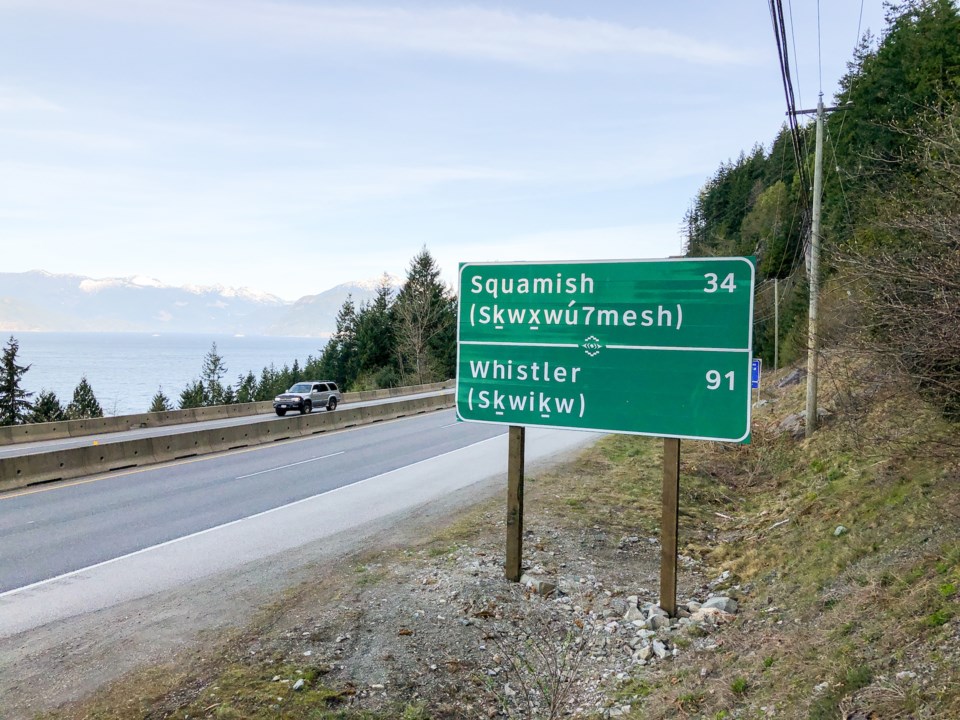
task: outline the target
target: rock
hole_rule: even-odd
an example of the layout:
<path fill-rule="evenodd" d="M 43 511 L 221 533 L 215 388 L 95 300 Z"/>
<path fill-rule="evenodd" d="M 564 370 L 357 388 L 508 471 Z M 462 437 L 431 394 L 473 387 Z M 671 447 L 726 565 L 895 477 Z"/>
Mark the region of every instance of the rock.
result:
<path fill-rule="evenodd" d="M 645 661 L 647 661 L 651 659 L 653 655 L 653 650 L 651 646 L 647 645 L 640 648 L 637 652 L 638 659 Z"/>
<path fill-rule="evenodd" d="M 701 603 L 694 600 L 686 602 L 686 608 L 691 614 L 701 609 Z"/>
<path fill-rule="evenodd" d="M 665 644 L 659 640 L 654 640 L 651 646 L 653 654 L 658 658 L 662 660 L 668 657 L 670 653 Z"/>
<path fill-rule="evenodd" d="M 725 613 L 733 614 L 737 612 L 738 606 L 737 602 L 731 598 L 724 596 L 717 596 L 708 599 L 700 608 L 702 610 L 704 609 L 715 608 Z"/>
<path fill-rule="evenodd" d="M 777 429 L 780 434 L 787 433 L 798 439 L 802 437 L 805 433 L 804 415 L 801 413 L 795 413 L 789 415 L 780 422 Z"/>
<path fill-rule="evenodd" d="M 736 616 L 730 613 L 727 613 L 715 607 L 710 608 L 704 607 L 692 614 L 690 620 L 695 623 L 712 625 L 716 625 L 735 620 Z"/>
<path fill-rule="evenodd" d="M 914 679 L 917 677 L 917 673 L 910 671 L 903 671 L 896 673 L 895 677 L 899 680 Z"/>
<path fill-rule="evenodd" d="M 651 604 L 646 606 L 646 610 L 648 619 L 657 616 L 668 617 L 668 613 L 657 605 Z"/>
<path fill-rule="evenodd" d="M 839 537 L 849 532 L 848 528 L 842 525 L 838 525 L 832 534 L 836 537 Z"/>
<path fill-rule="evenodd" d="M 520 577 L 520 583 L 539 595 L 545 597 L 549 596 L 557 590 L 558 585 L 525 573 Z"/>
<path fill-rule="evenodd" d="M 623 617 L 626 622 L 633 622 L 637 620 L 643 621 L 645 618 L 645 613 L 635 605 L 629 605 Z"/>
<path fill-rule="evenodd" d="M 670 626 L 670 618 L 664 615 L 654 615 L 647 620 L 647 626 L 652 630 L 656 631 Z"/>
<path fill-rule="evenodd" d="M 299 691 L 303 689 L 305 682 L 303 678 L 301 678 L 296 681 L 292 687 L 293 691 Z"/>
<path fill-rule="evenodd" d="M 776 387 L 780 389 L 799 384 L 806 376 L 806 370 L 802 369 L 795 369 L 777 383 Z"/>

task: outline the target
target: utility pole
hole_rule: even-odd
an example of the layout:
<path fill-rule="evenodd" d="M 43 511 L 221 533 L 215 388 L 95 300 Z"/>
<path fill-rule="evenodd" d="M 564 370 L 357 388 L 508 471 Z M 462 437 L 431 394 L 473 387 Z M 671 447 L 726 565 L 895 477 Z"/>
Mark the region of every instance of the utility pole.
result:
<path fill-rule="evenodd" d="M 805 438 L 813 437 L 817 424 L 818 355 L 819 351 L 818 318 L 819 308 L 819 277 L 820 231 L 822 184 L 823 126 L 824 109 L 821 92 L 819 97 L 816 112 L 816 142 L 811 233 L 809 288 L 808 367 L 807 381 Z"/>
<path fill-rule="evenodd" d="M 779 287 L 778 289 L 779 279 L 775 277 L 774 280 L 774 304 L 775 316 L 774 361 L 773 370 L 776 371 L 779 366 Z"/>

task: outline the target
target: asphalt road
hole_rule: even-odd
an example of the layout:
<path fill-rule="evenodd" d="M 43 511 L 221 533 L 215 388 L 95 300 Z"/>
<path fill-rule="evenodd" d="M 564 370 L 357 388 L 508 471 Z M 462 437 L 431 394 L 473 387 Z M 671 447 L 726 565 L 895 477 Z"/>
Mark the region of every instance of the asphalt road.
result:
<path fill-rule="evenodd" d="M 238 451 L 0 495 L 0 638 L 62 618 L 94 611 L 258 560 L 415 508 L 493 476 L 506 476 L 506 430 L 500 426 L 458 423 L 450 410 Z M 527 431 L 527 467 L 593 441 L 596 434 L 549 430 Z"/>
<path fill-rule="evenodd" d="M 94 444 L 107 444 L 130 440 L 171 435 L 209 429 L 275 421 L 282 419 L 271 413 L 186 423 L 161 427 L 141 428 L 118 432 L 14 444 L 0 446 L 0 458 L 21 456 L 45 452 L 49 452 Z M 361 401 L 341 404 L 340 409 L 379 405 L 404 400 L 455 393 L 453 389 L 443 390 L 378 400 Z M 297 417 L 296 413 L 292 413 L 286 417 Z M 326 412 L 326 410 L 317 409 L 313 412 Z"/>

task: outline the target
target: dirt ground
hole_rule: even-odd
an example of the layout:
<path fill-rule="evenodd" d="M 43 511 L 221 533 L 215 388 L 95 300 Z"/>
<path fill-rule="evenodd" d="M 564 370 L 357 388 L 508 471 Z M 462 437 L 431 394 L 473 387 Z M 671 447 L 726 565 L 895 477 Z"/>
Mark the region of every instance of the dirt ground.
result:
<path fill-rule="evenodd" d="M 189 585 L 112 607 L 102 611 L 57 622 L 17 636 L 0 639 L 0 719 L 29 718 L 83 698 L 134 671 L 150 666 L 177 665 L 217 653 L 220 638 L 247 626 L 263 608 L 271 606 L 292 589 L 307 588 L 347 564 L 344 558 L 368 548 L 415 543 L 429 528 L 447 520 L 458 508 L 481 502 L 497 490 L 495 480 L 466 489 L 439 502 L 350 533 L 344 533 L 247 566 L 238 571 L 221 574 Z"/>
<path fill-rule="evenodd" d="M 656 603 L 660 557 L 656 532 L 629 529 L 631 517 L 623 516 L 627 531 L 615 531 L 608 523 L 583 526 L 590 519 L 563 488 L 592 472 L 585 459 L 568 458 L 557 470 L 528 470 L 523 564 L 527 574 L 560 587 L 547 595 L 504 578 L 505 481 L 494 479 L 403 517 L 279 557 L 219 577 L 0 641 L 2 716 L 13 720 L 59 709 L 71 717 L 89 698 L 127 696 L 126 704 L 167 716 L 205 693 L 205 681 L 234 663 L 275 666 L 293 674 L 277 681 L 288 688 L 304 672 L 321 673 L 324 686 L 346 689 L 342 702 L 389 716 L 393 709 L 425 703 L 434 717 L 493 716 L 504 710 L 523 718 L 547 712 L 543 702 L 565 703 L 564 713 L 591 715 L 607 708 L 611 686 L 627 678 L 635 661 L 629 644 L 637 629 L 624 620 L 628 596 Z M 679 597 L 704 596 L 708 581 L 686 557 Z M 195 676 L 189 690 L 169 688 L 183 682 L 183 672 Z M 555 687 L 536 688 L 545 681 Z"/>

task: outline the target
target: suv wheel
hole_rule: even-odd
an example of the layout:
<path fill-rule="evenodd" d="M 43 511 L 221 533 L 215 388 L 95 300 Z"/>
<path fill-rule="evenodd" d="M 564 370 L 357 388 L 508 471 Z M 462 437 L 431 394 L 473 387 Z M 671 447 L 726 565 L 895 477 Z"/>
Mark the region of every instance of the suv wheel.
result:
<path fill-rule="evenodd" d="M 327 411 L 334 411 L 337 406 L 337 402 L 336 398 L 332 397 L 328 400 Z"/>
<path fill-rule="evenodd" d="M 312 403 L 309 399 L 302 404 L 300 411 L 301 414 L 308 414 L 312 412 Z"/>
<path fill-rule="evenodd" d="M 276 414 L 281 417 L 282 417 L 286 414 L 286 410 L 282 409 L 276 409 Z"/>

